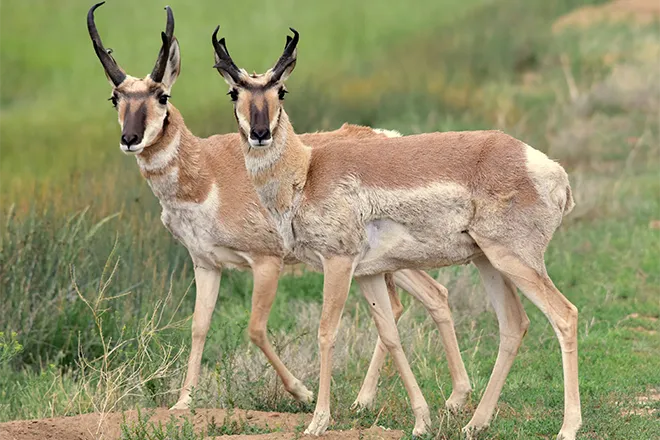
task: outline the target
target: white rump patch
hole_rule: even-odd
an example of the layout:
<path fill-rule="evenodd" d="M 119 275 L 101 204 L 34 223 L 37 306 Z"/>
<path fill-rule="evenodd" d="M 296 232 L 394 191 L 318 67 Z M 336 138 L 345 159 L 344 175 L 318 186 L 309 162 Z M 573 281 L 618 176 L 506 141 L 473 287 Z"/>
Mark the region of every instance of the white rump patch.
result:
<path fill-rule="evenodd" d="M 385 136 L 389 138 L 402 137 L 401 133 L 395 130 L 384 129 L 378 128 L 373 128 L 372 130 L 376 133 L 385 135 Z"/>
<path fill-rule="evenodd" d="M 557 206 L 559 209 L 558 213 L 568 212 L 573 206 L 567 207 L 568 202 L 567 197 L 569 183 L 567 174 L 561 165 L 547 157 L 544 153 L 535 149 L 526 144 L 526 166 L 529 174 L 540 197 L 552 206 Z"/>

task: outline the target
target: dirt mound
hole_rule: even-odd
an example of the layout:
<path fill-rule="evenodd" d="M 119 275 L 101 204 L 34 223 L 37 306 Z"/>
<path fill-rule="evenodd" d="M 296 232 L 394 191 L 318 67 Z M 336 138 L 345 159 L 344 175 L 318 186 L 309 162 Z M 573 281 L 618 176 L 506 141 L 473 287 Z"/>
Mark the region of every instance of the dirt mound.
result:
<path fill-rule="evenodd" d="M 600 6 L 586 6 L 575 10 L 561 17 L 553 24 L 552 28 L 553 32 L 559 32 L 568 27 L 587 27 L 597 23 L 606 22 L 631 21 L 641 24 L 647 24 L 652 22 L 660 17 L 660 2 L 657 0 L 617 0 Z"/>
<path fill-rule="evenodd" d="M 209 425 L 221 426 L 236 422 L 234 426 L 244 427 L 248 431 L 254 432 L 256 428 L 276 431 L 264 434 L 250 434 L 224 435 L 217 437 L 209 437 L 209 439 L 227 438 L 245 440 L 284 440 L 308 437 L 297 432 L 311 420 L 311 414 L 296 414 L 235 410 L 230 412 L 222 409 L 197 409 L 194 415 L 187 411 L 170 411 L 164 408 L 142 411 L 141 421 L 147 420 L 146 414 L 150 416 L 148 420 L 156 425 L 160 422 L 164 424 L 175 418 L 178 424 L 183 424 L 187 418 L 198 432 L 208 429 Z M 128 411 L 123 413 L 108 413 L 103 415 L 96 413 L 68 417 L 15 421 L 0 424 L 0 440 L 40 440 L 44 439 L 63 440 L 118 439 L 121 435 L 121 424 L 125 421 L 127 425 L 135 424 L 138 420 L 138 411 Z M 325 440 L 381 439 L 388 440 L 398 440 L 403 436 L 403 432 L 386 430 L 379 428 L 371 428 L 366 430 L 329 431 L 323 438 Z"/>

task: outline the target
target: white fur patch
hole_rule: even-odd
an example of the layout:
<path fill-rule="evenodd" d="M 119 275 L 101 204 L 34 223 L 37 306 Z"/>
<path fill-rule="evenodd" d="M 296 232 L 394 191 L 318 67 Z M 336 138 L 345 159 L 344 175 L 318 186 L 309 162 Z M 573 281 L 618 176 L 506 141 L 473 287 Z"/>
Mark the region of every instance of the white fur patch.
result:
<path fill-rule="evenodd" d="M 180 138 L 181 138 L 180 131 L 177 132 L 171 142 L 162 150 L 153 155 L 149 161 L 146 161 L 143 157 L 137 156 L 138 165 L 145 171 L 154 171 L 162 169 L 171 164 L 172 162 L 177 156 L 179 152 Z"/>
<path fill-rule="evenodd" d="M 268 170 L 275 165 L 280 158 L 287 139 L 287 134 L 284 130 L 282 133 L 277 135 L 273 140 L 276 146 L 272 146 L 267 149 L 259 150 L 260 154 L 251 154 L 249 153 L 245 155 L 245 160 L 246 168 L 249 174 L 255 175 Z"/>
<path fill-rule="evenodd" d="M 178 179 L 179 169 L 175 167 L 164 174 L 148 179 L 148 183 L 156 197 L 158 198 L 162 205 L 175 202 L 178 189 Z"/>
<path fill-rule="evenodd" d="M 566 172 L 561 165 L 547 157 L 544 153 L 535 149 L 526 144 L 526 166 L 530 177 L 541 199 L 546 201 L 549 205 L 558 207 L 558 221 L 560 224 L 562 216 L 573 208 L 573 202 L 567 199 L 570 186 Z"/>
<path fill-rule="evenodd" d="M 244 116 L 237 110 L 236 113 L 238 122 L 240 127 L 243 131 L 245 133 L 249 136 L 251 129 L 250 125 L 246 117 Z"/>
<path fill-rule="evenodd" d="M 373 128 L 372 130 L 376 133 L 385 135 L 385 136 L 389 138 L 402 137 L 401 133 L 395 130 L 384 129 L 378 128 Z"/>

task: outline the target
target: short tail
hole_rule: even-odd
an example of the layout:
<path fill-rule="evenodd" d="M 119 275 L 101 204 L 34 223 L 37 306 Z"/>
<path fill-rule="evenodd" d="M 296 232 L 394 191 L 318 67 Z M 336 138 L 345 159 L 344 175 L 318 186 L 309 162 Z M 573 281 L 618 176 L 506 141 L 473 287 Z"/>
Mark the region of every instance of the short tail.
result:
<path fill-rule="evenodd" d="M 557 164 L 556 170 L 559 171 L 559 175 L 555 174 L 557 181 L 556 185 L 552 190 L 549 195 L 551 201 L 559 210 L 561 212 L 562 218 L 570 213 L 574 209 L 575 204 L 567 174 L 563 168 Z"/>
<path fill-rule="evenodd" d="M 575 205 L 575 202 L 573 198 L 572 191 L 570 185 L 566 185 L 566 197 L 563 208 L 563 216 L 565 216 L 569 214 L 573 209 Z"/>

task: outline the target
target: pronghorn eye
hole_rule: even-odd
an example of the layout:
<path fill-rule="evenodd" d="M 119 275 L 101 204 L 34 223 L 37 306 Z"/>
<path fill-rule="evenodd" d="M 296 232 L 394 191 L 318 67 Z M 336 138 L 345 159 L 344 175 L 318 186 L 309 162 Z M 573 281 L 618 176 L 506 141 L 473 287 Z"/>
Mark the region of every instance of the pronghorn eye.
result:
<path fill-rule="evenodd" d="M 112 96 L 112 97 L 108 99 L 115 108 L 117 107 L 118 103 L 118 97 L 115 95 Z"/>
<path fill-rule="evenodd" d="M 160 105 L 166 105 L 170 96 L 171 95 L 163 94 L 159 96 L 158 100 Z"/>
<path fill-rule="evenodd" d="M 283 87 L 281 87 L 278 91 L 278 95 L 280 100 L 284 100 L 285 94 L 289 92 Z"/>
<path fill-rule="evenodd" d="M 232 101 L 237 101 L 238 97 L 238 90 L 234 89 L 232 89 L 226 94 L 229 95 Z"/>

